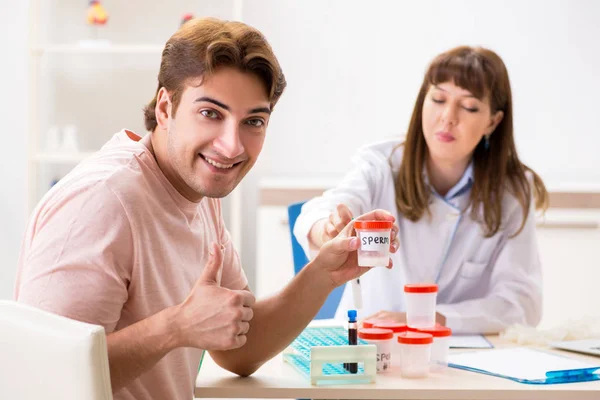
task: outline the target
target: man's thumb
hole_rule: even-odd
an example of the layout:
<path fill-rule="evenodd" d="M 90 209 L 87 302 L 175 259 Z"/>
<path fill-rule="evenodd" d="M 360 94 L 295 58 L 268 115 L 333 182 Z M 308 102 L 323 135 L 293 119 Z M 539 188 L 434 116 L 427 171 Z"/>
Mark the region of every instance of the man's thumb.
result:
<path fill-rule="evenodd" d="M 204 268 L 199 279 L 201 281 L 210 284 L 218 284 L 223 260 L 223 254 L 220 248 L 217 244 L 213 242 L 210 246 L 210 255 L 208 261 L 204 267 Z"/>
<path fill-rule="evenodd" d="M 330 248 L 331 253 L 338 255 L 351 252 L 357 250 L 359 247 L 359 239 L 353 236 L 349 237 L 342 237 L 338 236 L 330 241 L 328 244 Z"/>

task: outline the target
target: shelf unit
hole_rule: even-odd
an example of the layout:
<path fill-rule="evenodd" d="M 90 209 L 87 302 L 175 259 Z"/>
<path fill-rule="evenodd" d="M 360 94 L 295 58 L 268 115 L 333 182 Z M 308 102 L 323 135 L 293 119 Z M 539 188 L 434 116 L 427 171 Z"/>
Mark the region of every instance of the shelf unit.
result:
<path fill-rule="evenodd" d="M 40 152 L 35 154 L 34 158 L 35 162 L 40 163 L 72 164 L 75 164 L 80 162 L 92 155 L 95 152 Z"/>
<path fill-rule="evenodd" d="M 73 167 L 80 162 L 94 153 L 95 148 L 76 151 L 45 150 L 43 145 L 42 134 L 45 130 L 40 115 L 41 111 L 39 103 L 41 88 L 40 76 L 43 70 L 42 59 L 50 57 L 58 57 L 75 55 L 101 57 L 128 57 L 140 55 L 150 55 L 160 57 L 163 46 L 158 44 L 106 44 L 101 42 L 97 45 L 89 44 L 54 44 L 41 46 L 32 43 L 30 47 L 30 101 L 29 164 L 29 212 L 31 212 L 41 197 L 43 182 L 39 181 L 40 171 L 46 171 L 56 165 L 62 165 L 61 171 L 65 171 L 65 166 Z"/>
<path fill-rule="evenodd" d="M 43 134 L 49 127 L 40 115 L 45 104 L 41 104 L 41 83 L 48 83 L 40 79 L 43 71 L 43 60 L 62 60 L 76 56 L 75 60 L 88 60 L 88 55 L 99 62 L 105 62 L 118 57 L 113 67 L 115 71 L 128 67 L 118 64 L 122 60 L 148 55 L 155 61 L 159 61 L 164 45 L 160 43 L 116 43 L 116 41 L 78 41 L 76 37 L 73 43 L 41 43 L 41 38 L 46 36 L 40 35 L 40 27 L 44 13 L 44 7 L 48 7 L 46 0 L 31 0 L 30 5 L 29 48 L 29 119 L 28 140 L 29 144 L 28 161 L 28 213 L 32 211 L 53 179 L 39 179 L 44 174 L 53 169 L 66 173 L 77 164 L 94 153 L 98 146 L 90 149 L 85 147 L 80 151 L 46 151 L 42 145 Z M 241 254 L 242 220 L 242 192 L 241 185 L 224 200 L 225 215 L 232 238 L 237 249 Z M 214 15 L 236 20 L 242 20 L 242 0 L 231 0 L 229 5 L 211 3 L 217 7 L 232 7 L 225 13 L 229 15 Z M 71 2 L 71 8 L 65 5 L 65 1 L 54 1 L 61 7 L 55 7 L 55 11 L 68 14 L 69 18 L 73 17 L 75 7 L 81 7 L 80 2 Z M 198 9 L 210 8 L 211 4 L 197 0 L 189 0 L 186 6 Z M 127 10 L 129 5 L 122 3 L 117 6 Z M 130 32 L 127 24 L 125 32 Z"/>
<path fill-rule="evenodd" d="M 108 43 L 95 45 L 91 43 L 89 44 L 59 44 L 32 48 L 32 54 L 40 56 L 46 54 L 99 54 L 116 55 L 121 54 L 125 55 L 148 54 L 160 56 L 164 45 L 156 44 L 157 45 L 149 44 L 112 44 Z"/>

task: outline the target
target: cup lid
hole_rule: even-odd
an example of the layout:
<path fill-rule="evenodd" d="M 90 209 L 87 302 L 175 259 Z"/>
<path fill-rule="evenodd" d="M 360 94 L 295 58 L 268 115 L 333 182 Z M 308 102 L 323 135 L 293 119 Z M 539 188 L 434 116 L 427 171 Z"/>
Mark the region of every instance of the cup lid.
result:
<path fill-rule="evenodd" d="M 433 337 L 431 334 L 408 331 L 399 334 L 397 339 L 398 343 L 409 344 L 431 344 L 433 341 Z"/>
<path fill-rule="evenodd" d="M 406 332 L 408 329 L 407 325 L 402 323 L 393 322 L 387 321 L 375 321 L 373 326 L 374 328 L 387 329 L 391 330 L 395 333 L 397 333 Z"/>
<path fill-rule="evenodd" d="M 453 331 L 449 328 L 442 325 L 436 325 L 435 327 L 425 328 L 418 328 L 408 327 L 408 331 L 415 332 L 431 334 L 434 337 L 446 337 L 451 336 L 452 332 Z"/>
<path fill-rule="evenodd" d="M 391 320 L 377 319 L 369 319 L 371 320 L 366 320 L 362 321 L 362 327 L 365 328 L 373 328 L 375 324 L 388 323 L 394 323 L 396 322 Z"/>
<path fill-rule="evenodd" d="M 358 337 L 362 339 L 367 339 L 381 340 L 392 339 L 394 335 L 394 332 L 388 329 L 372 328 L 363 328 L 358 330 Z"/>
<path fill-rule="evenodd" d="M 419 283 L 415 284 L 406 284 L 404 287 L 404 292 L 409 293 L 436 293 L 438 290 L 438 286 L 437 284 L 425 283 Z"/>
<path fill-rule="evenodd" d="M 393 225 L 394 224 L 390 221 L 376 221 L 378 220 L 366 221 L 365 221 L 358 220 L 354 221 L 354 228 L 357 229 L 386 229 L 391 230 Z"/>

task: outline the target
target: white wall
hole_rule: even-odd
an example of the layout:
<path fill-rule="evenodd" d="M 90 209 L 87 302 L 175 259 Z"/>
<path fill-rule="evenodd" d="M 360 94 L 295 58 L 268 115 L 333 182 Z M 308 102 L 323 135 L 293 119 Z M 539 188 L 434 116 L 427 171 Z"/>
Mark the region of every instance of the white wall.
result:
<path fill-rule="evenodd" d="M 486 46 L 498 52 L 507 65 L 512 82 L 515 110 L 516 139 L 522 158 L 552 182 L 576 181 L 600 183 L 600 157 L 596 156 L 600 143 L 600 135 L 595 134 L 600 80 L 600 48 L 597 41 L 600 36 L 600 2 L 592 0 L 510 0 L 506 1 L 458 0 L 380 1 L 306 0 L 299 2 L 260 0 L 245 4 L 244 20 L 262 30 L 271 42 L 288 78 L 289 86 L 274 114 L 260 168 L 264 175 L 301 177 L 338 176 L 349 166 L 349 157 L 359 145 L 404 132 L 427 64 L 438 53 L 461 44 Z"/>
<path fill-rule="evenodd" d="M 244 4 L 244 21 L 263 31 L 271 43 L 284 69 L 289 84 L 272 117 L 264 150 L 252 176 L 244 188 L 249 198 L 245 203 L 247 230 L 245 248 L 255 249 L 254 237 L 250 231 L 256 224 L 255 216 L 257 183 L 263 178 L 339 178 L 349 168 L 351 155 L 363 144 L 402 134 L 407 127 L 417 93 L 427 66 L 434 56 L 457 45 L 481 45 L 495 50 L 504 60 L 509 72 L 513 90 L 515 135 L 521 159 L 541 174 L 550 188 L 600 189 L 600 136 L 596 132 L 600 87 L 600 48 L 597 41 L 600 36 L 600 2 L 592 0 L 510 0 L 506 1 L 462 0 L 377 1 L 311 0 L 297 1 L 255 0 Z M 245 259 L 245 265 L 253 267 L 251 259 Z"/>
<path fill-rule="evenodd" d="M 0 99 L 1 140 L 2 146 L 0 160 L 0 181 L 2 185 L 0 193 L 0 299 L 10 298 L 12 295 L 18 252 L 26 218 L 27 206 L 26 186 L 27 174 L 26 166 L 27 148 L 27 110 L 28 98 L 27 65 L 28 1 L 2 1 L 0 5 L 0 13 L 3 17 L 3 21 L 0 25 L 0 48 L 2 52 L 2 62 L 0 62 L 0 76 L 2 76 L 2 95 Z"/>

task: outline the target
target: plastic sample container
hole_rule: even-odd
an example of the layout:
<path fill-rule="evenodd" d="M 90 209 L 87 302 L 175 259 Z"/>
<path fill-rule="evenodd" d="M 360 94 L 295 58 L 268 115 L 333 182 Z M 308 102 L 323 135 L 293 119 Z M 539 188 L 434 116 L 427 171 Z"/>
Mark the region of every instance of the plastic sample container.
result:
<path fill-rule="evenodd" d="M 438 287 L 436 284 L 421 283 L 422 284 L 408 284 L 404 286 L 406 302 L 406 311 L 407 325 L 412 328 L 430 328 L 435 327 L 436 323 L 435 319 L 436 315 L 436 302 Z"/>
<path fill-rule="evenodd" d="M 382 323 L 394 323 L 396 322 L 392 320 L 378 319 L 372 319 L 368 320 L 363 320 L 362 323 L 362 328 L 372 328 L 375 326 L 374 325 Z"/>
<path fill-rule="evenodd" d="M 377 358 L 376 367 L 377 373 L 381 373 L 386 372 L 390 369 L 391 365 L 393 339 L 394 335 L 393 331 L 385 329 L 373 328 L 364 328 L 358 330 L 358 337 L 368 343 L 376 345 L 377 349 Z"/>
<path fill-rule="evenodd" d="M 392 349 L 392 366 L 400 366 L 401 352 L 399 343 L 397 339 L 400 333 L 406 332 L 408 329 L 407 324 L 385 321 L 379 321 L 374 324 L 373 328 L 388 329 L 395 333 L 394 334 Z"/>
<path fill-rule="evenodd" d="M 387 267 L 389 264 L 389 251 L 391 243 L 391 231 L 393 223 L 389 221 L 354 221 L 354 227 L 360 242 L 360 246 L 358 250 L 358 265 L 365 267 Z"/>
<path fill-rule="evenodd" d="M 442 371 L 448 366 L 449 345 L 452 332 L 450 328 L 440 325 L 436 325 L 435 327 L 423 329 L 415 329 L 416 332 L 431 334 L 433 337 L 433 341 L 431 351 L 431 371 Z"/>
<path fill-rule="evenodd" d="M 409 331 L 400 334 L 397 339 L 400 344 L 401 351 L 400 370 L 402 377 L 411 378 L 422 378 L 427 377 L 430 368 L 431 349 L 434 337 L 430 334 Z"/>

